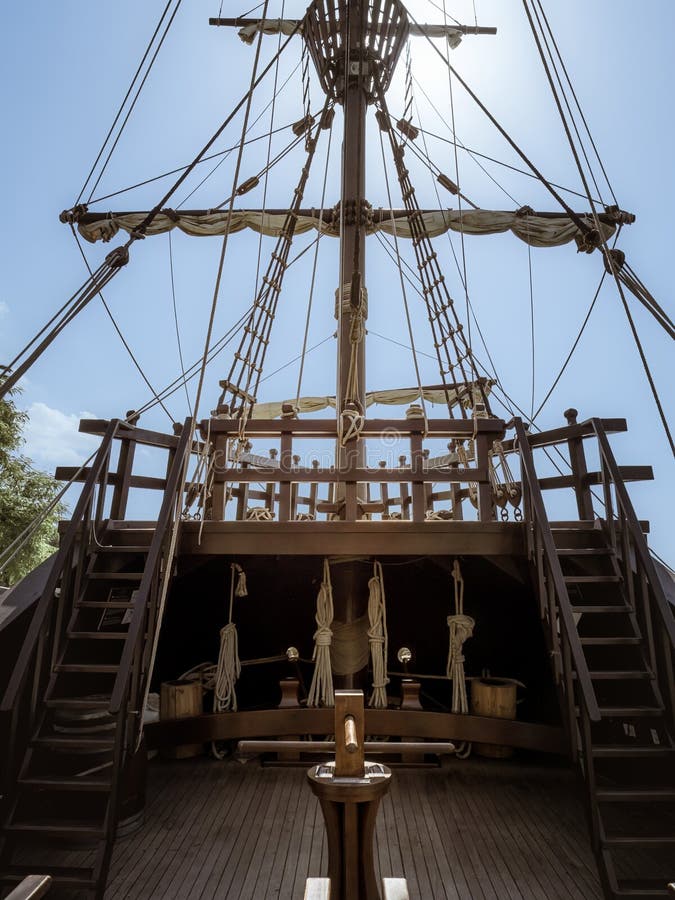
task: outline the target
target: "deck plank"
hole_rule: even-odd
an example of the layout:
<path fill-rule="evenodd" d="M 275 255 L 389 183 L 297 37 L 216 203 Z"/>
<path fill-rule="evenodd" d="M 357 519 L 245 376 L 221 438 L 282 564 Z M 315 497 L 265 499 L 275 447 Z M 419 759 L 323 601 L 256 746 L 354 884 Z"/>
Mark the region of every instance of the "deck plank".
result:
<path fill-rule="evenodd" d="M 465 761 L 451 759 L 438 769 L 395 769 L 391 791 L 382 801 L 375 836 L 376 867 L 382 876 L 407 878 L 411 900 L 600 900 L 601 893 L 588 841 L 583 811 L 572 772 L 563 769 L 473 758 Z M 135 834 L 119 839 L 113 854 L 106 900 L 233 900 L 302 900 L 306 878 L 326 875 L 327 851 L 322 815 L 301 768 L 267 768 L 205 758 L 151 763 L 145 826 Z"/>

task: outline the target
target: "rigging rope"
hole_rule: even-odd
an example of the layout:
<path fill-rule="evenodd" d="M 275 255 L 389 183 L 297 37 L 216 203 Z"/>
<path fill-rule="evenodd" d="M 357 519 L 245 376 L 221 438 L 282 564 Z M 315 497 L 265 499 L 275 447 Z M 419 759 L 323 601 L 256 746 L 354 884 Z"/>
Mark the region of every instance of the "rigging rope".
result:
<path fill-rule="evenodd" d="M 321 705 L 334 706 L 334 695 L 330 654 L 330 650 L 332 639 L 331 625 L 333 621 L 334 612 L 330 568 L 327 557 L 323 563 L 323 579 L 317 597 L 316 619 L 317 629 L 314 635 L 315 644 L 312 659 L 315 663 L 315 667 L 307 699 L 307 707 L 315 707 Z"/>
<path fill-rule="evenodd" d="M 296 396 L 296 406 L 298 403 L 301 392 L 305 360 L 307 353 L 307 346 L 311 314 L 312 309 L 318 262 L 319 245 L 321 237 L 322 219 L 326 193 L 333 132 L 332 123 L 329 131 L 321 199 L 321 209 L 318 226 L 318 235 L 315 244 L 315 248 L 305 324 L 301 357 L 301 362 L 298 377 Z"/>
<path fill-rule="evenodd" d="M 189 393 L 187 388 L 187 384 L 180 332 L 178 319 L 175 284 L 173 256 L 172 239 L 171 231 L 168 231 L 168 238 L 169 263 L 170 273 L 170 282 L 176 339 L 182 378 L 187 404 L 187 410 L 189 411 L 191 407 Z"/>
<path fill-rule="evenodd" d="M 207 364 L 211 339 L 219 296 L 227 247 L 235 194 L 235 188 L 238 182 L 243 154 L 243 142 L 239 148 L 233 179 L 233 190 L 228 211 L 228 221 L 221 245 L 221 249 L 204 347 L 199 377 L 194 404 L 192 412 L 193 428 L 196 423 Z M 262 76 L 256 78 L 263 36 L 261 31 L 258 38 L 249 89 L 246 98 L 246 103 L 241 136 L 242 143 L 245 135 L 251 108 L 254 89 Z M 269 0 L 265 0 L 263 19 L 267 11 Z M 274 60 L 278 59 L 280 49 L 275 55 Z"/>
<path fill-rule="evenodd" d="M 413 356 L 413 361 L 424 419 L 426 432 L 428 420 L 427 410 L 422 388 L 422 381 L 414 338 L 412 324 L 405 286 L 405 280 L 401 262 L 402 262 L 399 248 L 398 239 L 395 229 L 393 229 L 393 238 L 396 256 L 395 263 L 399 276 L 409 338 Z M 384 143 L 381 130 L 379 135 L 386 189 L 389 206 L 392 210 L 392 200 L 388 172 L 385 160 Z"/>
<path fill-rule="evenodd" d="M 373 680 L 373 688 L 368 705 L 374 708 L 386 709 L 388 704 L 386 687 L 389 682 L 387 675 L 388 641 L 386 618 L 386 602 L 382 566 L 378 561 L 374 561 L 373 575 L 368 584 L 369 589 L 368 612 L 369 625 L 368 634 Z"/>
<path fill-rule="evenodd" d="M 446 674 L 453 684 L 452 712 L 456 714 L 468 714 L 468 704 L 464 666 L 463 646 L 466 640 L 472 637 L 476 620 L 464 614 L 464 582 L 459 562 L 456 558 L 453 562 L 452 575 L 454 586 L 454 614 L 447 617 L 447 623 L 449 630 L 449 647 Z M 459 747 L 456 755 L 461 758 L 469 757 L 472 748 L 470 743 L 463 742 Z"/>
<path fill-rule="evenodd" d="M 563 208 L 582 233 L 586 235 L 593 230 L 571 208 L 510 136 L 456 70 L 446 59 L 426 33 L 424 36 L 435 53 L 443 60 L 459 83 L 489 120 L 504 138 Z M 417 27 L 421 27 L 408 9 L 409 20 Z"/>
<path fill-rule="evenodd" d="M 0 399 L 10 391 L 64 329 L 115 276 L 121 268 L 128 263 L 131 238 L 127 243 L 116 248 L 107 254 L 103 262 L 42 328 L 0 373 L 7 376 L 0 384 Z M 43 334 L 47 334 L 40 342 L 39 339 Z M 30 352 L 30 348 L 37 343 L 36 347 Z"/>
<path fill-rule="evenodd" d="M 284 276 L 289 264 L 288 259 L 295 231 L 297 212 L 300 208 L 315 152 L 325 112 L 333 103 L 328 96 L 323 111 L 309 142 L 309 147 L 298 185 L 295 189 L 293 203 L 285 218 L 284 225 L 273 252 L 261 287 L 258 292 L 226 380 L 222 383 L 223 387 L 218 406 L 227 405 L 231 416 L 241 419 L 243 428 L 255 401 Z"/>
<path fill-rule="evenodd" d="M 230 583 L 228 620 L 225 626 L 220 630 L 220 651 L 215 675 L 213 709 L 215 713 L 227 710 L 237 711 L 236 683 L 241 673 L 241 665 L 238 653 L 238 639 L 236 625 L 233 620 L 234 597 L 242 598 L 247 597 L 248 593 L 245 573 L 240 565 L 233 562 L 230 567 Z"/>
<path fill-rule="evenodd" d="M 381 129 L 387 132 L 395 164 L 404 204 L 407 210 L 419 275 L 438 360 L 441 380 L 445 386 L 454 387 L 459 396 L 459 384 L 454 370 L 459 369 L 461 376 L 460 380 L 466 383 L 478 381 L 470 347 L 463 334 L 463 328 L 459 320 L 419 208 L 414 189 L 403 161 L 404 147 L 397 142 L 392 128 L 384 94 L 375 74 L 375 90 L 376 98 L 381 114 L 378 120 Z M 473 377 L 467 377 L 466 362 L 468 362 Z M 450 396 L 448 392 L 447 397 L 449 411 L 452 415 Z M 466 417 L 464 406 L 460 404 L 461 416 Z M 483 402 L 487 404 L 487 398 L 481 386 Z M 450 376 L 451 384 L 446 381 L 446 376 Z M 448 344 L 452 346 L 451 354 Z"/>
<path fill-rule="evenodd" d="M 174 0 L 168 0 L 129 87 L 86 179 L 79 194 L 75 205 L 79 204 L 84 193 L 102 156 L 134 87 L 161 27 L 171 5 Z M 91 192 L 88 202 L 91 202 L 91 197 L 110 159 L 111 155 L 122 132 L 155 60 L 158 52 L 181 4 L 182 0 L 178 0 L 177 5 L 169 22 L 155 54 L 152 59 L 142 83 L 139 88 L 134 100 L 111 151 Z"/>
<path fill-rule="evenodd" d="M 166 414 L 173 425 L 176 423 L 176 419 L 169 411 L 158 395 L 152 384 L 146 375 L 125 337 L 105 299 L 101 290 L 99 290 L 98 295 L 107 314 L 119 338 L 137 370 L 158 404 Z M 90 276 L 94 276 L 82 244 L 76 231 L 71 223 L 70 228 L 80 253 Z"/>

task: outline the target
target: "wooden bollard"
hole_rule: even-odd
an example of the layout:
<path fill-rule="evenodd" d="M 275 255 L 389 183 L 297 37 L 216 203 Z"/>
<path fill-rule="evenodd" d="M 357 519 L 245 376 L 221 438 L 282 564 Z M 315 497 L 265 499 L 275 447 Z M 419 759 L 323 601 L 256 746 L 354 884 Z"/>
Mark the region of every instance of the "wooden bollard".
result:
<path fill-rule="evenodd" d="M 312 767 L 306 774 L 313 793 L 318 797 L 325 820 L 328 842 L 328 866 L 332 900 L 381 900 L 374 869 L 373 838 L 379 801 L 389 788 L 391 773 L 387 767 L 365 761 L 364 755 L 364 718 L 363 693 L 359 691 L 335 691 L 335 762 Z"/>

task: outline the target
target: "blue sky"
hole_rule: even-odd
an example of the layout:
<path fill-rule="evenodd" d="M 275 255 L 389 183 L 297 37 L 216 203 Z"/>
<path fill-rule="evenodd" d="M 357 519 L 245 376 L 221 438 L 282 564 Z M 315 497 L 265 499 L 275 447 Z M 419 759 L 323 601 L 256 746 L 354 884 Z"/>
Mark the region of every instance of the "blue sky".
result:
<path fill-rule="evenodd" d="M 58 213 L 73 204 L 164 5 L 164 0 L 117 0 L 115 7 L 81 0 L 8 5 L 0 38 L 0 107 L 5 125 L 0 151 L 5 225 L 0 246 L 0 359 L 8 359 L 84 279 L 85 271 L 69 229 L 58 222 Z M 672 313 L 672 211 L 675 200 L 671 106 L 675 67 L 672 51 L 675 11 L 671 0 L 653 0 L 639 8 L 627 0 L 570 0 L 544 4 L 620 205 L 638 216 L 636 224 L 625 229 L 619 245 L 658 300 Z M 220 0 L 184 0 L 175 24 L 95 196 L 100 196 L 189 161 L 247 87 L 254 52 L 227 29 L 208 28 L 208 17 L 220 13 Z M 542 428 L 560 425 L 564 408 L 575 405 L 582 416 L 626 416 L 630 431 L 612 441 L 621 464 L 653 464 L 657 481 L 635 486 L 632 492 L 639 516 L 651 520 L 653 548 L 672 563 L 675 557 L 672 525 L 673 464 L 615 288 L 604 287 L 573 362 L 536 422 Z M 27 452 L 44 468 L 73 463 L 89 454 L 93 442 L 75 431 L 80 415 L 120 416 L 149 397 L 97 300 L 29 372 L 21 402 L 31 413 Z M 467 38 L 451 57 L 454 65 L 548 178 L 577 191 L 581 188 L 518 0 L 475 0 L 479 23 L 498 26 L 499 36 Z M 469 294 L 487 344 L 507 392 L 529 411 L 532 387 L 528 253 L 525 245 L 508 235 L 466 240 Z M 131 264 L 111 285 L 105 296 L 152 383 L 161 388 L 179 373 L 168 267 L 168 238 L 163 236 L 135 245 Z M 535 320 L 535 408 L 545 395 L 569 349 L 592 298 L 603 268 L 600 255 L 582 256 L 569 247 L 532 252 Z M 415 383 L 410 353 L 390 341 L 408 342 L 397 280 L 379 245 L 370 241 L 367 273 L 370 298 L 368 388 L 377 389 Z M 218 239 L 191 240 L 179 235 L 172 239 L 177 305 L 183 351 L 190 362 L 201 353 L 220 246 Z M 302 393 L 332 393 L 334 384 L 332 303 L 337 282 L 335 244 L 322 241 L 308 345 L 330 339 L 307 357 Z M 289 275 L 266 371 L 279 369 L 300 352 L 313 254 L 308 253 Z M 415 110 L 424 129 L 448 138 L 447 77 L 424 42 L 413 42 Z M 250 302 L 258 252 L 256 240 L 238 234 L 229 241 L 227 275 L 217 310 L 216 335 L 224 332 Z M 466 145 L 514 165 L 518 159 L 454 85 L 457 134 Z M 630 303 L 668 414 L 673 413 L 672 352 L 669 339 L 634 301 Z M 512 210 L 514 203 L 465 153 L 458 156 L 463 191 L 483 207 Z M 555 203 L 536 182 L 488 163 L 489 172 L 519 203 L 555 210 Z M 235 162 L 232 155 L 187 202 L 188 207 L 212 207 L 228 196 Z M 275 169 L 267 189 L 267 205 L 286 205 L 301 162 L 297 154 Z M 388 206 L 376 132 L 369 131 L 368 196 L 374 206 Z M 166 181 L 99 203 L 97 209 L 147 209 L 162 195 Z M 279 98 L 274 124 L 285 125 L 303 115 L 297 73 Z M 296 394 L 298 363 L 282 369 L 266 383 L 263 401 Z M 230 358 L 225 353 L 207 372 L 203 414 L 216 402 L 218 380 L 226 376 Z M 423 380 L 437 382 L 423 319 L 416 315 Z M 464 300 L 447 238 L 436 242 L 460 310 Z M 429 138 L 429 155 L 454 179 L 454 158 L 448 144 Z M 336 202 L 339 135 L 334 136 L 325 205 Z M 268 150 L 261 140 L 244 155 L 243 177 L 254 173 Z M 324 148 L 307 193 L 307 205 L 320 205 Z M 270 122 L 268 87 L 254 103 L 254 114 L 264 113 L 254 134 L 263 135 Z M 415 180 L 421 203 L 436 204 L 429 175 L 420 171 Z M 447 4 L 448 13 L 462 21 L 473 22 L 472 0 Z M 419 20 L 441 21 L 441 13 L 421 0 L 410 7 Z M 280 65 L 279 84 L 299 62 L 299 41 Z M 392 112 L 402 111 L 402 63 L 389 99 Z M 170 422 L 159 410 L 144 416 L 146 426 L 166 429 Z M 169 405 L 175 419 L 185 417 L 185 395 L 175 394 Z M 242 123 L 237 118 L 217 148 L 234 145 Z M 110 246 L 86 247 L 94 265 Z M 245 199 L 250 206 L 261 205 L 263 185 Z M 225 0 L 222 15 L 247 12 Z M 274 53 L 277 38 L 265 38 L 263 54 Z M 301 15 L 302 5 L 286 3 L 286 15 Z M 314 83 L 311 102 L 315 110 L 321 99 Z M 177 207 L 190 191 L 183 189 L 171 203 Z M 273 146 L 279 150 L 288 139 L 282 133 Z"/>

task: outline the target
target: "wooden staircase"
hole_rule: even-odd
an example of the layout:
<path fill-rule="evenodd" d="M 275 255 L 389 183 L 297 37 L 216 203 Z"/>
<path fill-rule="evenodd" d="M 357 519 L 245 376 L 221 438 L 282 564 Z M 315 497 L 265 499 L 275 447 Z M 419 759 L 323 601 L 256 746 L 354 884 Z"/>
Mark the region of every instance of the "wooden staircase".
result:
<path fill-rule="evenodd" d="M 518 424 L 527 512 L 529 548 L 544 627 L 550 651 L 572 755 L 583 778 L 591 836 L 606 900 L 667 897 L 675 868 L 675 744 L 673 662 L 675 623 L 652 563 L 645 540 L 600 423 L 594 420 L 601 455 L 605 509 L 603 522 L 587 521 L 553 531 L 549 526 L 524 429 Z"/>
<path fill-rule="evenodd" d="M 102 899 L 116 830 L 139 814 L 137 775 L 145 754 L 137 751 L 142 731 L 142 715 L 166 593 L 169 585 L 183 490 L 186 457 L 190 447 L 190 429 L 186 426 L 171 456 L 157 528 L 148 530 L 138 545 L 125 544 L 127 532 L 102 518 L 111 448 L 120 423 L 112 422 L 107 430 L 54 563 L 54 567 L 35 612 L 19 660 L 2 702 L 2 709 L 11 715 L 9 766 L 5 776 L 0 844 L 0 884 L 9 889 L 35 870 L 53 876 L 53 888 L 87 892 Z M 78 863 L 62 866 L 65 848 Z"/>

